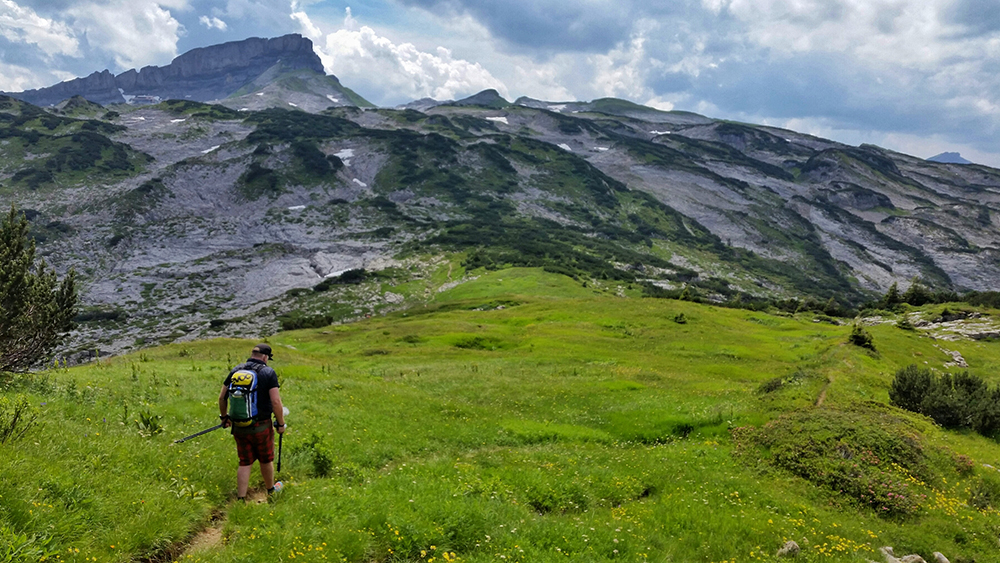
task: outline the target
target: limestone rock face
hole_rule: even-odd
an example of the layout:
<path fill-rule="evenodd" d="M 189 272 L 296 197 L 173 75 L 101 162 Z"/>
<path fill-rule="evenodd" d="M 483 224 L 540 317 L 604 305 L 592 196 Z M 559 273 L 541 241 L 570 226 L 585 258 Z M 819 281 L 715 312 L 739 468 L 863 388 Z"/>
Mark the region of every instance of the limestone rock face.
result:
<path fill-rule="evenodd" d="M 191 50 L 174 59 L 170 64 L 162 67 L 148 66 L 138 71 L 132 69 L 115 76 L 107 70 L 45 88 L 9 94 L 13 97 L 41 106 L 53 105 L 73 96 L 78 95 L 98 104 L 121 103 L 126 101 L 125 96 L 146 96 L 164 99 L 187 99 L 197 101 L 207 101 L 225 98 L 276 65 L 288 70 L 308 69 L 324 75 L 322 62 L 313 50 L 312 42 L 297 33 L 270 39 L 254 38 Z"/>
<path fill-rule="evenodd" d="M 115 103 L 124 103 L 125 99 L 119 91 L 115 77 L 108 69 L 100 72 L 95 72 L 85 77 L 66 81 L 47 88 L 8 94 L 14 97 L 33 104 L 43 106 L 56 104 L 62 101 L 75 96 L 81 96 L 92 102 L 104 105 Z"/>

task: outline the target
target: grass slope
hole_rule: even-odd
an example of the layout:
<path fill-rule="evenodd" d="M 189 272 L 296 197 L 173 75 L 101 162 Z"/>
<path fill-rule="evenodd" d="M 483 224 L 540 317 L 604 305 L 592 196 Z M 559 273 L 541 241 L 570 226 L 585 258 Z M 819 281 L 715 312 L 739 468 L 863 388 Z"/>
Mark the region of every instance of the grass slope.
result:
<path fill-rule="evenodd" d="M 975 435 L 944 432 L 924 419 L 887 407 L 887 386 L 895 370 L 914 361 L 940 368 L 949 358 L 930 339 L 886 325 L 871 327 L 879 354 L 845 344 L 851 327 L 678 301 L 611 297 L 539 269 L 496 270 L 439 295 L 429 306 L 353 324 L 282 333 L 270 338 L 289 416 L 281 476 L 288 488 L 274 504 L 234 504 L 235 458 L 230 436 L 218 431 L 178 446 L 170 441 L 216 423 L 215 397 L 228 366 L 242 360 L 252 342 L 216 340 L 161 347 L 72 369 L 45 372 L 4 389 L 3 399 L 26 393 L 44 421 L 21 441 L 0 446 L 0 547 L 0 561 L 260 561 L 481 561 L 632 560 L 712 562 L 770 561 L 786 539 L 800 542 L 803 561 L 868 561 L 883 544 L 901 553 L 942 551 L 953 561 L 990 561 L 997 551 L 996 472 L 1000 451 L 995 442 Z M 1000 353 L 995 342 L 949 342 L 947 347 L 962 353 L 976 373 L 992 381 Z M 179 547 L 215 519 L 222 531 L 220 544 L 186 553 Z M 903 497 L 868 497 L 858 484 L 881 485 Z"/>

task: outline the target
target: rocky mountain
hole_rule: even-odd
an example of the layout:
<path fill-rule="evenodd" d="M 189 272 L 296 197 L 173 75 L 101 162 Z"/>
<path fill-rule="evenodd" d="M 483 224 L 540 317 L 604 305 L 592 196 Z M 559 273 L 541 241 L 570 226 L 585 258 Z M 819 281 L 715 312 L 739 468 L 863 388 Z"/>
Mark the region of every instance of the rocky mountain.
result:
<path fill-rule="evenodd" d="M 341 105 L 371 106 L 368 102 L 341 86 L 335 77 L 326 77 L 322 63 L 314 51 L 310 40 L 296 33 L 272 39 L 254 38 L 191 50 L 177 57 L 167 67 L 148 66 L 138 70 L 132 69 L 115 76 L 107 70 L 45 88 L 8 94 L 12 97 L 40 106 L 54 105 L 73 97 L 81 97 L 94 103 L 107 105 L 139 100 L 145 102 L 173 99 L 200 101 L 221 100 L 273 82 L 276 77 L 291 73 L 314 81 L 326 79 L 320 95 L 327 103 L 318 109 Z M 337 102 L 325 99 L 327 95 Z"/>
<path fill-rule="evenodd" d="M 995 290 L 1000 276 L 1000 171 L 983 166 L 937 163 L 868 145 L 856 147 L 782 129 L 717 120 L 688 112 L 665 112 L 616 99 L 555 103 L 523 98 L 510 103 L 491 90 L 453 103 L 420 102 L 421 109 L 337 107 L 324 91 L 340 83 L 311 69 L 282 70 L 272 67 L 218 104 L 174 100 L 147 106 L 115 105 L 99 110 L 79 100 L 46 110 L 12 98 L 0 98 L 0 203 L 27 211 L 40 252 L 56 267 L 80 272 L 85 306 L 70 348 L 111 352 L 150 343 L 220 335 L 258 335 L 281 327 L 316 326 L 433 301 L 437 291 L 476 276 L 482 267 L 533 266 L 568 275 L 595 291 L 625 295 L 693 293 L 713 302 L 789 299 L 854 306 L 898 283 L 903 290 L 915 279 L 937 291 Z"/>
<path fill-rule="evenodd" d="M 926 159 L 929 161 L 942 163 L 963 164 L 972 164 L 972 162 L 967 160 L 960 155 L 962 154 L 955 152 L 944 152 Z"/>

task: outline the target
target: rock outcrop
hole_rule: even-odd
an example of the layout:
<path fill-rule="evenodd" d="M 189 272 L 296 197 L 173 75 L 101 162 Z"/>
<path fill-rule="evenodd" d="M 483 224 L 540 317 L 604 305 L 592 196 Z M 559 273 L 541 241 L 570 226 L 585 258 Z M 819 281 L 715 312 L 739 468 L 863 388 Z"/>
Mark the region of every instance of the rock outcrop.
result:
<path fill-rule="evenodd" d="M 191 50 L 174 59 L 170 64 L 162 67 L 148 66 L 138 71 L 132 69 L 115 76 L 107 70 L 45 88 L 9 94 L 13 97 L 41 106 L 53 105 L 73 96 L 80 96 L 98 104 L 123 103 L 136 96 L 163 99 L 187 99 L 197 101 L 207 101 L 225 98 L 277 65 L 288 70 L 308 69 L 324 75 L 322 62 L 313 50 L 312 42 L 297 33 L 270 39 L 254 38 Z"/>

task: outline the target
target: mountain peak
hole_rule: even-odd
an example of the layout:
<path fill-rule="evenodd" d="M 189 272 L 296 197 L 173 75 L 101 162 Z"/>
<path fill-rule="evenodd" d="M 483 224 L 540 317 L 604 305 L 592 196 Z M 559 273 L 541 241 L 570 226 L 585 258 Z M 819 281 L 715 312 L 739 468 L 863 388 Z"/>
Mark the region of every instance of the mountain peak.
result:
<path fill-rule="evenodd" d="M 929 161 L 941 163 L 962 164 L 972 164 L 972 162 L 965 159 L 957 152 L 944 152 L 926 159 Z"/>
<path fill-rule="evenodd" d="M 449 105 L 462 106 L 477 106 L 498 109 L 507 107 L 512 104 L 504 98 L 494 89 L 487 89 L 467 98 L 453 102 Z"/>
<path fill-rule="evenodd" d="M 131 69 L 115 76 L 107 70 L 84 77 L 63 82 L 50 87 L 9 94 L 13 97 L 41 106 L 54 105 L 73 96 L 79 96 L 98 104 L 121 103 L 139 98 L 155 102 L 162 99 L 187 99 L 197 101 L 208 101 L 226 98 L 276 65 L 280 65 L 287 70 L 306 69 L 325 75 L 324 68 L 309 39 L 296 33 L 270 39 L 253 38 L 193 49 L 177 57 L 168 66 L 147 66 L 139 70 Z"/>

